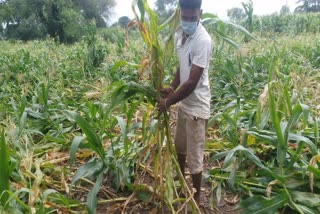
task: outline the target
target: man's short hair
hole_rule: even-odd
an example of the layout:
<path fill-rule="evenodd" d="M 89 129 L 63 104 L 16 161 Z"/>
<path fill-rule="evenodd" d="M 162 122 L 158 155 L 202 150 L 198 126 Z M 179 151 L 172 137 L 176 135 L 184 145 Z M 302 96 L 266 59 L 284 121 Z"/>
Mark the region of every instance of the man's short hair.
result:
<path fill-rule="evenodd" d="M 201 9 L 202 1 L 203 0 L 179 0 L 179 4 L 181 9 Z"/>

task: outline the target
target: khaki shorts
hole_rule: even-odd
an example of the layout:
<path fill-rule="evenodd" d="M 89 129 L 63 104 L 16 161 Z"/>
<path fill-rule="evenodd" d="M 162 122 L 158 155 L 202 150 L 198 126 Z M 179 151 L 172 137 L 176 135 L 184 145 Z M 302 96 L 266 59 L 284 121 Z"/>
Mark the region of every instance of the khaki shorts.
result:
<path fill-rule="evenodd" d="M 182 110 L 178 106 L 178 116 L 175 137 L 175 146 L 177 154 L 183 155 L 187 155 L 187 160 L 191 175 L 192 174 L 197 174 L 203 171 L 204 146 L 206 135 L 207 120 L 195 117 L 188 114 Z"/>

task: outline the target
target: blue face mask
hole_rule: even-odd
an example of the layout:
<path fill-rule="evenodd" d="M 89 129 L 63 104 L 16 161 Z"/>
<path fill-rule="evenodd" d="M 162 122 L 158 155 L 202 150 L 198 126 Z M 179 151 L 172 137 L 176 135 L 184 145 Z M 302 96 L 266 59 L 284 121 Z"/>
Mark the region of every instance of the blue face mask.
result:
<path fill-rule="evenodd" d="M 181 24 L 183 32 L 188 35 L 191 35 L 195 33 L 197 29 L 198 25 L 198 21 L 194 22 L 188 22 L 181 20 Z"/>

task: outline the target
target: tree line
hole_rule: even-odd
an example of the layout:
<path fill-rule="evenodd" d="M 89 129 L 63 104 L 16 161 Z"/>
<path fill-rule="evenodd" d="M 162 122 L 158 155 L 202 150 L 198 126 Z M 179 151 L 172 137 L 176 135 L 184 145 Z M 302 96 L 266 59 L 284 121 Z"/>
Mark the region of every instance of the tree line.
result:
<path fill-rule="evenodd" d="M 71 43 L 79 40 L 86 32 L 86 26 L 94 20 L 95 23 L 98 28 L 106 27 L 106 23 L 110 18 L 117 0 L 0 0 L 0 38 L 5 39 L 22 40 L 24 41 L 36 39 L 41 39 L 49 36 L 63 43 Z M 177 4 L 177 0 L 157 0 L 155 3 L 155 9 L 160 18 L 159 22 L 161 22 L 168 18 Z M 126 27 L 126 24 L 131 20 L 124 13 L 124 16 L 120 17 L 116 25 L 120 25 L 122 27 Z"/>
<path fill-rule="evenodd" d="M 320 12 L 320 0 L 299 0 L 296 2 L 298 5 L 294 10 L 295 13 L 303 13 L 316 12 Z M 230 9 L 227 12 L 227 16 L 233 21 L 238 21 L 242 20 L 248 16 L 246 11 L 243 8 L 235 7 Z M 283 5 L 280 11 L 280 15 L 289 13 L 290 11 L 290 9 L 288 5 Z M 252 4 L 252 1 L 248 0 L 248 2 L 247 3 L 243 3 L 243 5 L 245 5 L 251 2 Z"/>
<path fill-rule="evenodd" d="M 57 39 L 61 42 L 72 42 L 76 41 L 84 34 L 85 28 L 93 19 L 98 27 L 106 27 L 106 22 L 110 17 L 112 9 L 115 5 L 115 0 L 0 0 L 0 30 L 1 36 L 7 39 L 16 39 L 23 40 L 40 39 L 49 36 Z"/>
<path fill-rule="evenodd" d="M 11 39 L 24 40 L 41 39 L 49 36 L 61 42 L 70 43 L 77 41 L 86 33 L 86 26 L 94 20 L 96 27 L 106 27 L 106 22 L 110 19 L 116 0 L 0 0 L 0 39 Z M 155 10 L 162 22 L 168 18 L 177 4 L 177 0 L 156 0 L 155 5 Z M 297 0 L 298 6 L 294 9 L 295 12 L 320 12 L 320 0 Z M 233 21 L 248 19 L 250 16 L 250 11 L 245 11 L 246 5 L 250 5 L 250 0 L 246 3 L 243 3 L 243 8 L 232 8 L 228 10 L 228 16 Z M 119 17 L 117 24 L 122 27 L 126 27 L 126 25 L 130 20 L 127 16 Z M 280 14 L 290 13 L 290 9 L 286 4 L 280 9 Z M 246 27 L 251 25 L 247 22 Z"/>

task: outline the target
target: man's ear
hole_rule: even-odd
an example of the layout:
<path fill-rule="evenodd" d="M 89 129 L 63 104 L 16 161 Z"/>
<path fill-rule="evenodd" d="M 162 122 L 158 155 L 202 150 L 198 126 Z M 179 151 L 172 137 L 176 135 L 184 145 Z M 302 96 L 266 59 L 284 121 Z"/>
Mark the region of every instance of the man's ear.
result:
<path fill-rule="evenodd" d="M 200 13 L 199 20 L 200 22 L 203 12 L 203 10 L 201 8 Z"/>
<path fill-rule="evenodd" d="M 200 20 L 203 14 L 203 9 L 201 9 L 200 12 Z"/>

